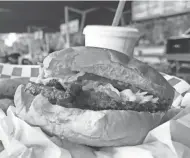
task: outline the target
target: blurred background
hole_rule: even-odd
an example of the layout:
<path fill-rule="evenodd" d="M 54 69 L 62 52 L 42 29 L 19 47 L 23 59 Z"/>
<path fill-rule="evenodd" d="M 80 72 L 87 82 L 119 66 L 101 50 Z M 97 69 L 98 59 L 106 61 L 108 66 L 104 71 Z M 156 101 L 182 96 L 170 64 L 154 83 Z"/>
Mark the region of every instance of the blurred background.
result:
<path fill-rule="evenodd" d="M 83 34 L 83 28 L 87 25 L 111 25 L 118 5 L 118 1 L 22 1 L 18 2 L 14 1 L 0 1 L 0 62 L 3 63 L 28 65 L 37 64 L 43 61 L 44 57 L 53 52 L 59 50 L 72 46 L 84 46 L 85 42 L 85 38 Z M 124 11 L 119 25 L 126 27 L 134 27 L 138 29 L 141 35 L 138 43 L 135 48 L 134 56 L 139 59 L 154 67 L 159 71 L 178 76 L 187 80 L 190 81 L 190 19 L 190 1 L 184 0 L 179 0 L 177 1 L 127 1 L 125 5 Z"/>

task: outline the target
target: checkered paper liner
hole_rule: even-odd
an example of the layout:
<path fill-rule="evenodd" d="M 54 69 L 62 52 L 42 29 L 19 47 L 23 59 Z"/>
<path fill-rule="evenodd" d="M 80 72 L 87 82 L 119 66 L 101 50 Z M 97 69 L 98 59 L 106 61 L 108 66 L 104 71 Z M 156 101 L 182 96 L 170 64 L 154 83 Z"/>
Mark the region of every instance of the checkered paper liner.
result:
<path fill-rule="evenodd" d="M 161 73 L 165 79 L 169 82 L 171 86 L 173 86 L 175 90 L 176 90 L 174 99 L 172 105 L 175 108 L 184 108 L 182 104 L 181 105 L 181 101 L 182 101 L 184 96 L 190 94 L 190 86 L 186 81 L 175 76 L 168 75 L 164 73 Z"/>
<path fill-rule="evenodd" d="M 0 63 L 0 78 L 12 78 L 10 79 L 24 77 L 28 78 L 33 81 L 36 80 L 40 72 L 40 65 L 16 65 L 4 64 Z M 175 108 L 183 108 L 180 103 L 181 103 L 183 97 L 188 93 L 190 94 L 190 85 L 185 81 L 181 79 L 174 76 L 166 75 L 168 74 L 161 73 L 168 82 L 174 87 L 176 91 L 174 100 L 172 106 Z"/>
<path fill-rule="evenodd" d="M 0 67 L 0 78 L 12 78 L 10 79 L 24 77 L 31 79 L 29 80 L 33 80 L 37 79 L 38 76 L 40 71 L 40 65 L 19 65 L 3 64 L 1 62 Z"/>

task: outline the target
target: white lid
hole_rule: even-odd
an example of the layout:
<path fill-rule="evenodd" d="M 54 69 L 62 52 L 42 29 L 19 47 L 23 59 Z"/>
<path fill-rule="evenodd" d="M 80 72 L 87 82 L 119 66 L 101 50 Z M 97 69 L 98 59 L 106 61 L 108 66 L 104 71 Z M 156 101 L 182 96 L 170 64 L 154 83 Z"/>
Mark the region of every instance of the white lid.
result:
<path fill-rule="evenodd" d="M 139 37 L 140 35 L 139 36 L 139 32 L 136 28 L 128 27 L 113 26 L 99 25 L 89 25 L 85 27 L 83 31 L 83 34 L 87 35 L 90 34 L 101 34 L 113 36 L 118 36 L 122 37 L 120 36 L 127 37 L 125 36 Z"/>

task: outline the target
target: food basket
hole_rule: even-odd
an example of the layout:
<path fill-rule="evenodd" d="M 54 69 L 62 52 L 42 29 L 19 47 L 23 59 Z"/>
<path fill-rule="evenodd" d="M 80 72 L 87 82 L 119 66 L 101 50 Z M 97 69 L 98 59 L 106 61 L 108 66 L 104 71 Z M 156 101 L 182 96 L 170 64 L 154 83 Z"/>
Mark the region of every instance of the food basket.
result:
<path fill-rule="evenodd" d="M 102 148 L 98 149 L 92 148 L 85 146 L 76 144 L 69 142 L 63 138 L 63 140 L 58 139 L 60 138 L 47 136 L 39 127 L 33 127 L 28 124 L 23 120 L 17 117 L 14 112 L 14 107 L 9 107 L 6 114 L 0 109 L 0 140 L 3 142 L 0 145 L 0 157 L 6 158 L 15 157 L 40 158 L 81 158 L 79 157 L 88 158 L 124 158 L 128 157 L 133 158 L 189 158 L 190 154 L 190 141 L 189 137 L 190 129 L 190 107 L 184 107 L 190 105 L 190 85 L 185 81 L 176 77 L 161 73 L 170 84 L 176 89 L 176 93 L 172 109 L 178 109 L 177 113 L 168 114 L 164 123 L 156 128 L 149 132 L 142 145 L 134 146 L 114 147 Z M 36 65 L 18 65 L 0 64 L 0 78 L 11 78 L 26 77 L 35 80 L 40 72 L 40 66 Z M 182 100 L 186 97 L 186 103 Z"/>

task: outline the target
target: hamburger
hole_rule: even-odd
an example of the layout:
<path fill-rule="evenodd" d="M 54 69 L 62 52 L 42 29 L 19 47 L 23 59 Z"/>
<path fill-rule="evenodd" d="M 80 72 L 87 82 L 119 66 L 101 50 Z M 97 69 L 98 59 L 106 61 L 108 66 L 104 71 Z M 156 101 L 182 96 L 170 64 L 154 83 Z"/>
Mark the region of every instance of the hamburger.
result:
<path fill-rule="evenodd" d="M 21 85 L 17 88 L 14 99 L 16 107 L 16 114 L 30 124 L 41 127 L 46 132 L 51 135 L 77 143 L 95 147 L 110 146 L 135 145 L 140 144 L 146 136 L 149 131 L 159 125 L 165 113 L 171 106 L 175 92 L 173 87 L 165 80 L 163 76 L 154 69 L 146 64 L 136 59 L 116 51 L 107 49 L 91 47 L 74 47 L 52 53 L 44 59 L 42 72 L 36 82 L 30 82 L 25 85 Z"/>

